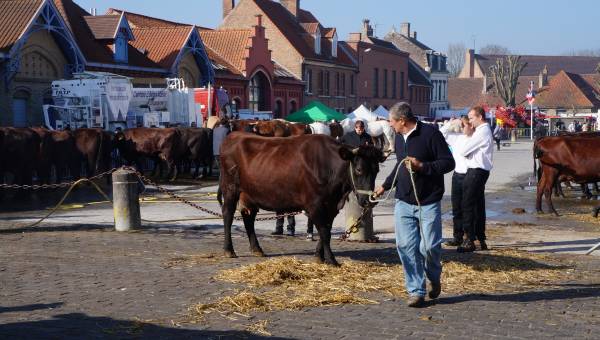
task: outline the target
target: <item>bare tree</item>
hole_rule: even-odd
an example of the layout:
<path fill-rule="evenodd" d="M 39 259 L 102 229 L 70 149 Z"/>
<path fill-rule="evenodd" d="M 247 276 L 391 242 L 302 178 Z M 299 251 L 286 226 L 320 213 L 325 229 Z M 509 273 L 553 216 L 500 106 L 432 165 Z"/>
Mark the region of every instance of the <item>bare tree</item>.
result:
<path fill-rule="evenodd" d="M 489 70 L 497 92 L 504 102 L 507 107 L 515 107 L 516 90 L 519 77 L 523 69 L 526 67 L 527 63 L 520 63 L 521 56 L 507 56 L 496 60 L 496 64 L 491 66 Z"/>
<path fill-rule="evenodd" d="M 596 68 L 596 72 L 600 73 L 600 62 L 599 62 Z"/>
<path fill-rule="evenodd" d="M 564 55 L 571 56 L 580 56 L 599 57 L 600 55 L 600 49 L 584 49 L 580 50 L 572 50 L 566 53 L 564 53 Z"/>
<path fill-rule="evenodd" d="M 465 61 L 465 54 L 466 48 L 464 43 L 461 42 L 457 43 L 453 43 L 449 44 L 447 51 L 447 64 L 450 77 L 457 77 L 464 65 Z"/>
<path fill-rule="evenodd" d="M 479 49 L 479 54 L 490 55 L 510 55 L 511 51 L 506 47 L 496 44 L 489 44 Z"/>

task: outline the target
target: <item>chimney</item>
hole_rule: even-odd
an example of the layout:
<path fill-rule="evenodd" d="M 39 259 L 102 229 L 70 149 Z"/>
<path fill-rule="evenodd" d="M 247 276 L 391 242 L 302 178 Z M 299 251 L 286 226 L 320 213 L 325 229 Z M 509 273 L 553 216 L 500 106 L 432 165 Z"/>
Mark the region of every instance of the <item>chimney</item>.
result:
<path fill-rule="evenodd" d="M 403 36 L 408 37 L 410 37 L 410 23 L 401 23 L 400 32 Z"/>
<path fill-rule="evenodd" d="M 371 25 L 370 24 L 370 20 L 368 19 L 363 19 L 363 23 L 362 34 L 364 37 L 373 37 L 373 30 Z"/>
<path fill-rule="evenodd" d="M 465 65 L 468 65 L 469 69 L 469 78 L 474 78 L 475 64 L 475 62 L 474 49 L 468 49 L 466 55 Z"/>
<path fill-rule="evenodd" d="M 223 18 L 224 18 L 232 11 L 235 6 L 235 0 L 223 0 Z"/>
<path fill-rule="evenodd" d="M 300 0 L 280 0 L 281 5 L 287 9 L 293 16 L 297 18 L 299 13 L 300 7 Z"/>
<path fill-rule="evenodd" d="M 548 85 L 548 74 L 547 65 L 545 65 L 543 70 L 540 72 L 539 76 L 539 80 L 538 82 L 540 90 L 543 87 Z"/>
<path fill-rule="evenodd" d="M 487 92 L 487 77 L 485 74 L 483 78 L 483 83 L 482 94 L 486 94 Z"/>
<path fill-rule="evenodd" d="M 414 31 L 412 33 L 412 38 L 415 40 L 417 40 L 417 33 L 418 32 Z"/>
<path fill-rule="evenodd" d="M 360 42 L 362 38 L 362 34 L 360 33 L 350 33 L 349 35 L 348 42 Z"/>

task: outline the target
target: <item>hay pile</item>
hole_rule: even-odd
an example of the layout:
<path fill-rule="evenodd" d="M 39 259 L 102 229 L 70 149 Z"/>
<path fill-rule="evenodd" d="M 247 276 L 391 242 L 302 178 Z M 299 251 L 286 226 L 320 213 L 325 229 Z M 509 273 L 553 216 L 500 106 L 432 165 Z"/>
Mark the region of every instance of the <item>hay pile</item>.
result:
<path fill-rule="evenodd" d="M 222 271 L 217 274 L 214 278 L 222 281 L 245 285 L 244 289 L 236 291 L 231 295 L 209 303 L 200 303 L 189 308 L 194 318 L 202 318 L 206 313 L 217 312 L 225 315 L 234 314 L 246 315 L 251 312 L 267 312 L 275 310 L 297 310 L 309 307 L 326 306 L 345 304 L 375 304 L 384 299 L 406 296 L 402 265 L 357 261 L 344 258 L 341 267 L 336 267 L 303 261 L 293 257 L 279 257 L 255 264 Z M 444 294 L 514 292 L 552 284 L 572 277 L 573 267 L 547 262 L 555 262 L 543 255 L 511 250 L 497 250 L 486 253 L 460 254 L 456 253 L 450 254 L 444 259 L 442 282 Z"/>

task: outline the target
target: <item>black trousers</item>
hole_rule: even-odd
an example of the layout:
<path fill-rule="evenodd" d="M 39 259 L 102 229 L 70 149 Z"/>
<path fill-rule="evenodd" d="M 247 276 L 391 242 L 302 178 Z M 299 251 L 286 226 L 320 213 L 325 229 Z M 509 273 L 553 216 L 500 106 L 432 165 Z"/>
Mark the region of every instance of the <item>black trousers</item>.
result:
<path fill-rule="evenodd" d="M 486 240 L 485 231 L 486 216 L 485 209 L 485 185 L 489 177 L 490 172 L 482 169 L 468 169 L 467 173 L 463 181 L 463 197 L 462 201 L 463 215 L 463 221 L 464 231 L 469 239 L 472 241 L 477 240 Z"/>
<path fill-rule="evenodd" d="M 462 174 L 454 172 L 452 177 L 451 198 L 453 218 L 453 236 L 456 241 L 462 242 L 464 236 L 463 215 L 462 201 L 463 199 L 463 182 L 466 174 Z"/>
<path fill-rule="evenodd" d="M 288 224 L 287 226 L 287 230 L 295 230 L 295 224 L 296 226 L 295 217 L 292 215 L 288 216 L 287 217 Z M 281 217 L 276 219 L 276 229 L 283 229 L 284 221 L 284 217 Z"/>
<path fill-rule="evenodd" d="M 497 150 L 500 150 L 500 145 L 501 139 L 499 138 L 494 138 L 495 141 L 497 146 Z"/>

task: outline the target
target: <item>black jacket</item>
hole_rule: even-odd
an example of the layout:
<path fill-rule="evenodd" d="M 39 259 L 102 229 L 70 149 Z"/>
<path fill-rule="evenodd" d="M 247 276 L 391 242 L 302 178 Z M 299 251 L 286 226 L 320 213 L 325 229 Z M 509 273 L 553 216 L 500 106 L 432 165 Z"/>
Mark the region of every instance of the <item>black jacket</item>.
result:
<path fill-rule="evenodd" d="M 391 189 L 394 185 L 393 181 L 396 170 L 400 163 L 404 158 L 409 156 L 415 158 L 423 163 L 423 169 L 414 173 L 414 177 L 419 199 L 422 205 L 432 204 L 441 200 L 444 192 L 444 174 L 454 170 L 455 163 L 448 146 L 444 138 L 440 132 L 429 125 L 417 121 L 417 127 L 409 137 L 406 144 L 404 138 L 401 134 L 397 134 L 395 140 L 395 150 L 398 161 L 392 172 L 384 182 L 383 187 L 386 191 Z M 396 198 L 410 204 L 417 205 L 409 173 L 404 163 L 399 172 L 397 180 L 395 184 L 396 188 Z"/>
<path fill-rule="evenodd" d="M 347 144 L 354 147 L 357 147 L 361 145 L 371 145 L 373 144 L 371 136 L 367 133 L 363 131 L 363 134 L 359 136 L 356 132 L 357 131 L 352 131 L 343 135 L 341 141 L 343 144 Z"/>

